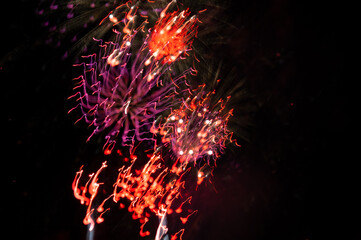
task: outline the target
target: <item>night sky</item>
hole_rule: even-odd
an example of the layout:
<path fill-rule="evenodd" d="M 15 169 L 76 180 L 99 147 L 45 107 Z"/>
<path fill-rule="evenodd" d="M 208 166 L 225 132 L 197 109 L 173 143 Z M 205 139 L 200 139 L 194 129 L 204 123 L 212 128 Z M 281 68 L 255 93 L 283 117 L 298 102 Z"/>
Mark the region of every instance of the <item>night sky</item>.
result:
<path fill-rule="evenodd" d="M 360 176 L 354 164 L 360 159 L 351 153 L 354 145 L 351 137 L 354 130 L 350 113 L 352 82 L 358 81 L 357 77 L 350 77 L 346 70 L 346 48 L 349 38 L 346 6 L 329 2 L 325 5 L 311 1 L 263 0 L 237 0 L 222 3 L 223 9 L 216 19 L 223 28 L 213 27 L 223 35 L 217 38 L 220 42 L 211 42 L 212 57 L 222 60 L 223 66 L 220 76 L 235 81 L 244 81 L 246 96 L 233 101 L 237 118 L 229 123 L 242 147 L 229 146 L 217 163 L 212 184 L 202 185 L 193 194 L 193 205 L 199 212 L 187 223 L 183 239 L 240 239 L 244 240 L 267 239 L 307 240 L 321 239 L 361 239 L 359 201 L 356 195 L 359 190 Z M 60 58 L 71 45 L 65 39 L 59 47 L 45 43 L 49 36 L 48 30 L 42 26 L 43 18 L 35 14 L 36 2 L 24 1 L 10 1 L 11 7 L 1 7 L 0 79 L 2 90 L 1 96 L 3 109 L 1 117 L 3 142 L 2 159 L 5 189 L 2 193 L 5 226 L 2 235 L 9 239 L 86 239 L 87 229 L 82 223 L 85 209 L 73 196 L 71 185 L 76 172 L 84 163 L 89 171 L 95 171 L 105 159 L 101 151 L 102 140 L 99 136 L 86 144 L 86 140 L 91 131 L 84 123 L 74 125 L 76 117 L 67 113 L 74 103 L 66 99 L 72 94 L 74 71 L 72 66 L 75 58 Z M 132 219 L 128 212 L 115 209 L 104 222 L 95 229 L 95 239 L 139 239 L 139 223 Z M 237 122 L 244 119 L 248 122 Z"/>

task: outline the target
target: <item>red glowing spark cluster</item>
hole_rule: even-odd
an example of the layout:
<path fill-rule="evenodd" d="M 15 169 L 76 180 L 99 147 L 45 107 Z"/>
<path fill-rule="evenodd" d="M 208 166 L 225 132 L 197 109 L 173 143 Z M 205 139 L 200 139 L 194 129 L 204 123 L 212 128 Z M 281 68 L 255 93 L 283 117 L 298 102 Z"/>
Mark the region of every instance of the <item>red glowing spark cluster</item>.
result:
<path fill-rule="evenodd" d="M 190 14 L 188 10 L 185 10 L 180 13 L 176 11 L 175 12 L 162 14 L 166 16 L 161 17 L 156 25 L 153 30 L 148 44 L 153 57 L 157 60 L 162 60 L 162 64 L 167 63 L 169 64 L 173 62 L 183 53 L 191 46 L 193 38 L 197 31 L 195 24 L 197 19 L 193 16 L 188 19 L 188 17 Z"/>
<path fill-rule="evenodd" d="M 181 191 L 185 186 L 185 181 L 183 177 L 190 169 L 183 166 L 179 166 L 175 163 L 172 168 L 167 168 L 163 165 L 164 161 L 159 153 L 150 155 L 147 163 L 140 169 L 133 169 L 138 156 L 131 155 L 130 165 L 126 167 L 125 165 L 119 169 L 119 173 L 115 181 L 112 194 L 105 198 L 98 207 L 94 206 L 93 201 L 97 196 L 99 188 L 102 184 L 98 182 L 99 175 L 107 165 L 105 161 L 97 172 L 89 175 L 89 178 L 85 185 L 80 187 L 79 182 L 82 176 L 83 170 L 79 170 L 76 175 L 72 185 L 74 195 L 81 203 L 88 206 L 83 223 L 90 226 L 89 229 L 92 230 L 96 223 L 102 223 L 104 220 L 102 215 L 110 209 L 104 210 L 104 205 L 110 198 L 122 208 L 126 206 L 119 200 L 124 199 L 128 201 L 128 211 L 133 213 L 132 218 L 138 219 L 141 224 L 140 236 L 144 236 L 151 235 L 149 231 L 144 230 L 145 225 L 149 220 L 150 215 L 154 214 L 161 219 L 170 214 L 181 214 L 183 206 L 191 202 L 191 196 L 184 200 L 175 202 L 176 199 L 182 199 Z M 180 215 L 179 219 L 182 224 L 185 224 L 191 216 L 197 212 L 197 210 L 188 210 L 186 215 Z M 174 234 L 172 239 L 176 239 L 176 237 L 180 232 Z M 160 225 L 160 226 L 166 229 L 166 226 Z"/>
<path fill-rule="evenodd" d="M 154 124 L 151 130 L 154 134 L 158 134 L 162 135 L 162 142 L 170 144 L 174 153 L 181 162 L 196 162 L 197 159 L 205 158 L 209 160 L 211 158 L 216 160 L 224 148 L 227 141 L 232 141 L 232 134 L 227 127 L 228 120 L 234 110 L 224 111 L 226 101 L 220 100 L 215 104 L 211 105 L 211 97 L 214 93 L 205 93 L 203 85 L 198 94 L 192 97 L 188 97 L 181 105 L 178 109 L 173 110 L 164 123 Z"/>

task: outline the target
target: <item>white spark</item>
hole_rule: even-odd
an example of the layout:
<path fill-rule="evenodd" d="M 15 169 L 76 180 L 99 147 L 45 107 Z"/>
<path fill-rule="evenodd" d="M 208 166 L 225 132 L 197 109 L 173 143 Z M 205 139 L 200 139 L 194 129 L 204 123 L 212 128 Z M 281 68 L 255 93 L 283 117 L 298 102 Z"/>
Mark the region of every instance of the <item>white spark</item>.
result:
<path fill-rule="evenodd" d="M 125 103 L 124 108 L 125 106 L 124 110 L 124 114 L 127 115 L 130 102 L 132 101 L 130 99 Z"/>

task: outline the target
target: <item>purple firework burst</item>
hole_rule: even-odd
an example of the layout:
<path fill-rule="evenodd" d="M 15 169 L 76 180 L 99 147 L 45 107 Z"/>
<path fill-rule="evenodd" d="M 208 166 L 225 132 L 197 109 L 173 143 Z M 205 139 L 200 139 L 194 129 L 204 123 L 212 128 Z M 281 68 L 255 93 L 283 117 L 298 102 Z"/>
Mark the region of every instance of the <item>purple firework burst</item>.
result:
<path fill-rule="evenodd" d="M 93 39 L 99 42 L 100 50 L 99 54 L 94 54 L 82 57 L 88 61 L 74 66 L 83 66 L 83 74 L 76 78 L 77 82 L 74 88 L 77 92 L 69 98 L 77 97 L 78 105 L 71 109 L 69 112 L 78 107 L 82 110 L 82 115 L 76 122 L 84 118 L 87 123 L 94 129 L 88 139 L 89 140 L 93 135 L 108 129 L 105 137 L 106 141 L 104 146 L 111 150 L 119 137 L 123 145 L 132 146 L 135 136 L 138 141 L 153 139 L 149 134 L 149 130 L 153 122 L 157 115 L 163 112 L 176 102 L 176 92 L 179 82 L 183 81 L 186 72 L 173 78 L 170 69 L 170 65 L 157 66 L 157 62 L 145 65 L 145 60 L 149 58 L 149 51 L 147 47 L 147 36 L 142 46 L 135 51 L 131 47 L 137 31 L 133 30 L 133 34 L 127 34 L 121 38 L 121 33 L 114 30 L 116 34 L 116 40 L 112 42 L 102 42 L 102 40 Z"/>

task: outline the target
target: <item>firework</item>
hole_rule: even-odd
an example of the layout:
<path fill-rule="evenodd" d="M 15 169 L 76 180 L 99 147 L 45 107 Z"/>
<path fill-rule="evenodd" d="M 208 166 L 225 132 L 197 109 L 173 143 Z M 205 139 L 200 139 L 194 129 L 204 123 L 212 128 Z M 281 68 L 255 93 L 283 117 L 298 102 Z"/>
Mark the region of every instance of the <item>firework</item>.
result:
<path fill-rule="evenodd" d="M 189 97 L 182 103 L 178 109 L 173 110 L 163 123 L 155 123 L 152 128 L 153 133 L 162 135 L 162 142 L 170 145 L 173 152 L 180 161 L 182 163 L 196 162 L 199 159 L 205 158 L 209 162 L 210 158 L 216 160 L 225 147 L 226 141 L 232 141 L 232 133 L 227 128 L 228 119 L 232 114 L 233 110 L 225 111 L 225 106 L 226 102 L 221 99 L 215 104 L 211 104 L 211 97 L 215 92 L 206 93 L 204 84 L 200 89 L 197 94 Z"/>
<path fill-rule="evenodd" d="M 159 240 L 169 233 L 172 239 L 182 238 L 184 228 L 172 233 L 168 228 L 168 216 L 175 216 L 182 225 L 198 211 L 189 209 L 183 211 L 191 202 L 192 196 L 188 193 L 185 199 L 181 193 L 194 182 L 195 189 L 212 173 L 216 159 L 223 153 L 227 142 L 233 142 L 232 133 L 227 127 L 228 121 L 234 110 L 225 108 L 229 98 L 215 97 L 215 90 L 206 90 L 205 84 L 194 90 L 194 83 L 188 82 L 188 74 L 196 76 L 198 72 L 195 68 L 195 63 L 188 52 L 192 49 L 192 44 L 198 33 L 198 18 L 188 10 L 171 10 L 177 1 L 173 0 L 161 8 L 151 8 L 157 17 L 155 21 L 150 16 L 152 11 L 140 8 L 140 1 L 121 4 L 116 3 L 99 24 L 109 24 L 113 27 L 111 42 L 93 38 L 99 47 L 99 52 L 82 57 L 85 62 L 74 64 L 83 68 L 82 74 L 75 79 L 74 94 L 68 98 L 76 99 L 77 105 L 68 112 L 80 108 L 82 115 L 76 122 L 84 120 L 93 130 L 88 139 L 99 133 L 105 134 L 104 154 L 111 154 L 116 142 L 120 142 L 122 146 L 131 146 L 129 159 L 124 157 L 118 148 L 118 152 L 124 162 L 119 169 L 111 192 L 102 189 L 102 194 L 97 194 L 102 184 L 98 182 L 100 175 L 107 166 L 105 161 L 97 172 L 90 175 L 84 186 L 80 186 L 83 170 L 77 172 L 72 186 L 75 198 L 87 206 L 84 222 L 92 231 L 95 225 L 104 221 L 103 215 L 111 208 L 104 209 L 104 202 L 111 201 L 132 213 L 132 217 L 141 223 L 140 236 L 147 236 L 151 234 L 146 228 L 154 215 L 158 217 L 159 222 L 154 238 Z M 135 153 L 134 141 L 154 144 L 153 150 L 139 161 Z M 181 66 L 180 62 L 186 58 L 194 63 L 190 66 Z M 103 203 L 95 207 L 95 197 Z"/>
<path fill-rule="evenodd" d="M 145 20 L 150 24 L 148 28 L 153 28 L 156 21 L 158 21 L 156 28 L 160 33 L 162 27 L 166 34 L 160 38 L 160 35 L 154 34 L 153 38 L 158 41 L 154 41 L 151 49 L 165 51 L 161 49 L 166 45 L 168 54 L 163 52 L 156 58 L 160 59 L 160 56 L 168 55 L 165 60 L 172 62 L 182 53 L 187 51 L 186 47 L 189 43 L 196 32 L 194 26 L 197 20 L 194 16 L 189 19 L 185 18 L 190 14 L 187 10 L 182 12 L 176 11 L 169 13 L 166 12 L 173 6 L 177 6 L 175 1 L 168 2 L 163 0 L 159 1 L 127 1 L 115 0 L 111 1 L 103 0 L 93 0 L 77 1 L 71 0 L 47 1 L 41 0 L 35 12 L 44 19 L 42 24 L 48 31 L 46 43 L 59 47 L 65 43 L 72 46 L 64 54 L 63 58 L 68 57 L 72 52 L 77 57 L 87 51 L 92 47 L 92 38 L 111 39 L 111 30 L 114 29 L 130 34 L 134 26 L 142 24 Z M 168 44 L 171 37 L 173 43 Z M 158 55 L 154 51 L 153 54 Z M 173 20 L 171 22 L 170 16 Z"/>
<path fill-rule="evenodd" d="M 122 128 L 121 140 L 124 146 L 133 141 L 133 135 L 139 140 L 145 140 L 143 135 L 147 134 L 140 129 L 148 130 L 156 115 L 168 108 L 171 103 L 173 86 L 172 83 L 166 83 L 160 79 L 162 73 L 158 72 L 154 74 L 151 68 L 143 68 L 138 61 L 138 56 L 132 64 L 129 64 L 130 56 L 130 42 L 132 39 L 130 36 L 120 44 L 116 42 L 100 43 L 103 53 L 100 53 L 100 58 L 93 54 L 83 58 L 88 59 L 88 63 L 76 64 L 84 67 L 84 74 L 74 80 L 78 81 L 73 89 L 79 91 L 70 98 L 76 97 L 83 114 L 79 120 L 84 118 L 87 123 L 94 128 L 93 132 L 88 139 L 95 134 L 99 133 L 105 129 L 110 129 L 106 136 L 107 144 L 114 144 Z M 179 81 L 183 77 L 177 77 L 174 82 Z M 149 81 L 150 78 L 155 81 Z"/>
<path fill-rule="evenodd" d="M 193 37 L 196 35 L 197 31 L 196 24 L 197 20 L 195 16 L 188 18 L 190 14 L 188 10 L 180 11 L 175 11 L 171 13 L 165 13 L 169 5 L 160 13 L 160 18 L 154 28 L 150 37 L 149 44 L 149 48 L 152 54 L 151 57 L 158 61 L 162 61 L 162 64 L 168 63 L 169 64 L 175 61 L 181 54 L 186 52 L 191 45 Z M 149 64 L 151 59 L 148 59 L 146 64 Z M 170 4 L 174 2 L 173 0 Z"/>
<path fill-rule="evenodd" d="M 105 136 L 107 146 L 113 147 L 119 134 L 123 145 L 132 145 L 135 136 L 137 140 L 153 140 L 147 136 L 150 126 L 158 114 L 165 111 L 171 105 L 178 101 L 174 98 L 176 92 L 174 88 L 179 88 L 179 82 L 184 81 L 184 76 L 193 69 L 191 67 L 180 73 L 172 72 L 171 65 L 160 63 L 151 47 L 155 40 L 154 34 L 160 29 L 156 28 L 148 30 L 139 48 L 131 47 L 138 44 L 137 40 L 142 38 L 147 21 L 143 22 L 137 29 L 131 28 L 136 11 L 132 5 L 122 21 L 124 26 L 121 32 L 113 30 L 116 35 L 115 41 L 104 42 L 100 40 L 96 40 L 99 44 L 101 50 L 99 54 L 92 54 L 82 58 L 89 60 L 85 63 L 77 64 L 75 66 L 83 66 L 84 70 L 82 75 L 76 79 L 77 83 L 74 89 L 79 91 L 70 98 L 76 97 L 83 114 L 78 121 L 82 118 L 95 129 L 88 139 L 94 135 L 106 129 L 110 132 Z M 165 21 L 172 31 L 179 32 L 176 36 L 176 40 L 169 38 L 165 47 L 183 42 L 182 51 L 186 51 L 183 47 L 191 45 L 185 43 L 190 36 L 185 34 L 183 29 L 189 29 L 190 19 L 187 24 L 182 21 L 186 16 L 184 11 L 172 20 L 168 19 Z M 173 55 L 162 53 L 162 59 L 173 58 L 166 63 L 174 63 Z M 109 18 L 118 25 L 118 19 L 110 13 Z M 182 18 L 179 22 L 176 18 Z M 158 52 L 161 51 L 158 45 Z M 169 21 L 174 23 L 170 25 Z"/>
<path fill-rule="evenodd" d="M 104 162 L 101 167 L 95 174 L 93 173 L 89 175 L 89 179 L 85 185 L 82 189 L 82 190 L 78 187 L 80 178 L 81 178 L 83 171 L 81 168 L 76 174 L 76 176 L 73 182 L 72 187 L 74 194 L 75 198 L 79 199 L 81 204 L 86 204 L 84 205 L 88 206 L 85 218 L 84 217 L 83 223 L 86 225 L 90 225 L 89 231 L 90 229 L 90 231 L 94 228 L 95 222 L 91 216 L 94 212 L 94 208 L 92 208 L 92 204 L 95 197 L 97 196 L 100 183 L 98 183 L 98 177 L 102 170 L 107 167 L 106 162 Z M 101 214 L 97 220 L 98 223 L 102 221 Z M 102 212 L 101 208 L 97 208 L 99 212 Z"/>
<path fill-rule="evenodd" d="M 192 197 L 191 196 L 182 201 L 181 191 L 185 186 L 184 175 L 190 171 L 190 168 L 177 167 L 180 174 L 176 174 L 167 167 L 165 165 L 160 153 L 150 154 L 146 164 L 140 169 L 136 169 L 135 165 L 138 157 L 132 153 L 130 157 L 130 166 L 123 165 L 119 170 L 119 173 L 114 184 L 114 189 L 112 194 L 102 200 L 100 206 L 94 206 L 93 200 L 97 197 L 99 188 L 102 184 L 98 182 L 99 175 L 107 165 L 105 161 L 97 172 L 90 174 L 87 182 L 82 187 L 78 186 L 82 176 L 83 170 L 81 169 L 77 172 L 72 185 L 74 195 L 81 203 L 87 206 L 85 217 L 83 221 L 84 225 L 90 225 L 89 231 L 94 229 L 95 223 L 103 223 L 103 214 L 110 209 L 104 210 L 104 203 L 109 200 L 112 200 L 120 206 L 120 208 L 125 208 L 125 202 L 128 206 L 128 211 L 132 213 L 132 219 L 138 219 L 141 224 L 140 236 L 147 236 L 152 233 L 143 229 L 152 215 L 158 216 L 160 222 L 156 234 L 156 239 L 160 239 L 168 232 L 166 216 L 172 214 L 177 214 L 180 223 L 184 224 L 189 220 L 187 219 L 198 211 L 188 210 L 185 215 L 182 214 L 184 206 L 190 203 Z M 174 238 L 182 232 L 178 231 L 173 236 Z"/>

